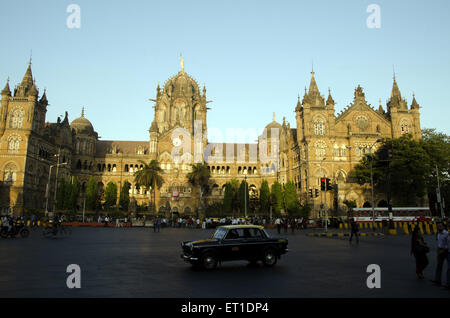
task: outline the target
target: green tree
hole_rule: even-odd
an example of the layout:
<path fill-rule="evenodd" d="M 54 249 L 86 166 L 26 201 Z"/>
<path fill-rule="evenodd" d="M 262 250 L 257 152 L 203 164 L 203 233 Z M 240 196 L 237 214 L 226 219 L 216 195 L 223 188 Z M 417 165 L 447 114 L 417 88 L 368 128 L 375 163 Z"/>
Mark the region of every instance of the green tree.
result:
<path fill-rule="evenodd" d="M 96 211 L 99 209 L 100 205 L 100 199 L 98 191 L 98 186 L 97 181 L 94 177 L 90 177 L 86 188 L 86 203 L 87 209 L 92 211 Z"/>
<path fill-rule="evenodd" d="M 225 214 L 229 215 L 232 213 L 233 209 L 233 201 L 234 195 L 232 185 L 231 186 L 230 182 L 227 182 L 225 186 L 224 196 L 223 205 L 223 210 Z"/>
<path fill-rule="evenodd" d="M 298 212 L 298 208 L 300 207 L 298 200 L 297 191 L 295 184 L 291 181 L 287 182 L 283 193 L 284 202 L 284 206 L 285 210 L 289 213 L 296 212 Z"/>
<path fill-rule="evenodd" d="M 104 205 L 105 209 L 109 210 L 114 206 L 116 205 L 117 201 L 117 186 L 114 182 L 110 181 L 107 185 L 105 192 L 105 201 Z"/>
<path fill-rule="evenodd" d="M 65 203 L 65 208 L 68 210 L 72 211 L 76 211 L 77 200 L 79 195 L 80 188 L 80 184 L 78 179 L 75 175 L 72 179 L 72 183 L 71 185 L 67 187 L 71 190 L 68 196 L 69 198 Z"/>
<path fill-rule="evenodd" d="M 203 197 L 209 190 L 210 170 L 209 172 L 208 166 L 204 163 L 198 163 L 192 165 L 192 171 L 187 174 L 187 178 L 190 184 L 191 184 L 195 187 L 198 187 L 199 191 L 199 210 L 202 211 L 204 210 L 204 206 Z"/>
<path fill-rule="evenodd" d="M 260 200 L 261 212 L 264 213 L 269 213 L 269 205 L 270 191 L 269 186 L 267 180 L 264 179 L 261 184 L 260 193 Z"/>
<path fill-rule="evenodd" d="M 271 199 L 273 208 L 275 215 L 279 215 L 280 212 L 283 207 L 283 194 L 282 185 L 277 181 L 276 181 L 272 184 L 271 189 Z"/>
<path fill-rule="evenodd" d="M 239 194 L 239 188 L 240 184 L 238 180 L 233 178 L 233 179 L 230 180 L 230 183 L 233 195 L 232 204 L 232 209 L 233 215 L 234 217 L 234 212 L 238 210 L 240 205 L 239 201 L 239 197 L 238 192 Z"/>
<path fill-rule="evenodd" d="M 371 156 L 369 155 L 364 156 L 360 163 L 353 170 L 350 175 L 353 178 L 360 184 L 370 183 L 370 166 L 371 160 L 373 167 L 373 176 L 375 191 L 380 192 L 389 193 L 390 190 L 391 195 L 397 205 L 416 205 L 418 200 L 422 200 L 426 193 L 426 176 L 430 171 L 430 158 L 423 146 L 423 142 L 412 139 L 411 135 L 405 135 L 400 138 L 385 140 L 375 153 Z"/>
<path fill-rule="evenodd" d="M 119 200 L 119 204 L 121 208 L 122 211 L 128 211 L 128 207 L 130 202 L 129 191 L 131 187 L 131 184 L 126 180 L 125 180 L 120 192 Z"/>
<path fill-rule="evenodd" d="M 430 158 L 429 167 L 430 172 L 426 175 L 427 191 L 430 208 L 433 212 L 434 215 L 441 215 L 440 207 L 437 203 L 437 198 L 436 189 L 438 185 L 437 182 L 437 178 L 439 178 L 441 193 L 446 203 L 445 210 L 446 215 L 450 215 L 450 136 L 443 133 L 439 133 L 434 129 L 422 129 L 422 142 L 425 150 Z"/>
<path fill-rule="evenodd" d="M 63 210 L 65 205 L 67 190 L 67 182 L 64 176 L 62 176 L 59 181 L 58 184 L 56 199 L 56 208 L 59 210 Z"/>
<path fill-rule="evenodd" d="M 151 186 L 151 193 L 149 193 L 149 197 L 153 192 L 153 197 L 152 204 L 153 210 L 156 214 L 156 203 L 155 205 L 156 197 L 156 188 L 160 188 L 163 184 L 164 180 L 161 175 L 162 171 L 157 160 L 151 160 L 149 164 L 146 163 L 142 160 L 138 161 L 143 164 L 143 168 L 138 170 L 134 173 L 135 183 L 140 184 L 138 185 L 144 186 L 149 190 Z M 149 199 L 150 202 L 150 196 Z"/>
<path fill-rule="evenodd" d="M 248 184 L 244 179 L 240 184 L 238 192 L 240 214 L 245 216 L 245 212 L 246 210 L 248 216 L 249 212 L 249 195 Z"/>

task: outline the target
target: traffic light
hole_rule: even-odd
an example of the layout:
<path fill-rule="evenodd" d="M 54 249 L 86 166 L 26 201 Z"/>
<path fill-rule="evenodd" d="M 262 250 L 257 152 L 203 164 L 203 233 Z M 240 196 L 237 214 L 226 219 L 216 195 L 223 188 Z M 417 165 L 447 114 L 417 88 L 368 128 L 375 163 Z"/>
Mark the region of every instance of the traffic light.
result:
<path fill-rule="evenodd" d="M 333 188 L 333 186 L 331 184 L 331 180 L 328 178 L 326 178 L 326 187 L 327 191 L 332 190 Z"/>
<path fill-rule="evenodd" d="M 311 198 L 313 198 L 313 194 L 312 189 L 309 189 L 309 194 Z"/>
<path fill-rule="evenodd" d="M 325 178 L 321 178 L 321 190 L 324 191 L 325 189 L 325 185 L 326 179 Z"/>
<path fill-rule="evenodd" d="M 319 190 L 317 189 L 315 189 L 315 197 L 317 198 L 319 195 Z"/>

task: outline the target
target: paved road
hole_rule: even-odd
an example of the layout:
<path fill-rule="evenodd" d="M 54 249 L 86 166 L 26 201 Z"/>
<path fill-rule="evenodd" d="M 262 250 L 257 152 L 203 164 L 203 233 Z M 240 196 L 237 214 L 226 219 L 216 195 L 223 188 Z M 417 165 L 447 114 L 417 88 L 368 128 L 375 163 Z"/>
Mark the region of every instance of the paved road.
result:
<path fill-rule="evenodd" d="M 450 297 L 450 292 L 429 282 L 435 267 L 435 241 L 433 236 L 425 237 L 433 252 L 429 254 L 430 264 L 425 273 L 426 279 L 422 281 L 416 280 L 414 259 L 409 254 L 409 236 L 401 236 L 381 238 L 377 237 L 362 238 L 359 246 L 341 238 L 318 238 L 306 237 L 303 232 L 288 235 L 290 252 L 273 268 L 249 267 L 246 262 L 224 263 L 222 267 L 210 272 L 194 271 L 180 259 L 180 242 L 184 240 L 201 239 L 209 236 L 212 230 L 174 229 L 163 229 L 161 233 L 153 233 L 153 229 L 143 228 L 122 229 L 108 228 L 74 228 L 72 237 L 51 239 L 43 238 L 39 230 L 32 233 L 28 239 L 0 239 L 0 297 L 296 297 Z M 67 289 L 66 284 L 66 267 L 70 264 L 78 264 L 81 268 L 81 289 Z M 367 274 L 366 269 L 369 264 L 381 265 L 381 289 L 368 289 L 366 285 Z M 275 236 L 275 231 L 268 231 Z"/>

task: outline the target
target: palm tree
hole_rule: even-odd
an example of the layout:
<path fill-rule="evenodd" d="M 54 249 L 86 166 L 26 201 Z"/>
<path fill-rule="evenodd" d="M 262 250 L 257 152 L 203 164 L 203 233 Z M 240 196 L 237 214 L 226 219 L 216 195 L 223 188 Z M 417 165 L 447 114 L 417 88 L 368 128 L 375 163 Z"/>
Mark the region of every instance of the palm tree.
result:
<path fill-rule="evenodd" d="M 138 161 L 143 164 L 143 168 L 138 170 L 134 174 L 134 179 L 135 183 L 140 184 L 138 185 L 145 186 L 148 190 L 151 186 L 151 192 L 149 192 L 149 200 L 150 202 L 150 197 L 152 191 L 154 196 L 153 203 L 153 207 L 156 214 L 156 208 L 155 204 L 156 198 L 156 188 L 160 188 L 164 181 L 161 175 L 162 171 L 157 160 L 151 160 L 149 164 L 145 163 L 142 159 Z"/>
<path fill-rule="evenodd" d="M 194 186 L 199 187 L 199 209 L 203 209 L 203 195 L 207 193 L 209 189 L 210 171 L 205 163 L 198 163 L 192 165 L 192 171 L 187 174 L 187 178 L 190 184 Z"/>

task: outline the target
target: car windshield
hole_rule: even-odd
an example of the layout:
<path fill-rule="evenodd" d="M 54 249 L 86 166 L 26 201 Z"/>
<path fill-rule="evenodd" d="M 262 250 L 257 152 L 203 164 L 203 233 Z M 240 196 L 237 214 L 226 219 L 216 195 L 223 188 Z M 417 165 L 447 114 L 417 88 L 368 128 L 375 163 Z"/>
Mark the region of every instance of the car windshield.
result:
<path fill-rule="evenodd" d="M 261 230 L 263 231 L 267 238 L 270 238 L 270 236 L 265 229 Z"/>
<path fill-rule="evenodd" d="M 217 239 L 219 240 L 223 239 L 227 232 L 228 231 L 224 228 L 218 228 L 215 232 L 212 237 L 213 239 Z"/>

